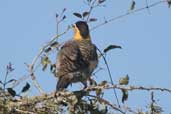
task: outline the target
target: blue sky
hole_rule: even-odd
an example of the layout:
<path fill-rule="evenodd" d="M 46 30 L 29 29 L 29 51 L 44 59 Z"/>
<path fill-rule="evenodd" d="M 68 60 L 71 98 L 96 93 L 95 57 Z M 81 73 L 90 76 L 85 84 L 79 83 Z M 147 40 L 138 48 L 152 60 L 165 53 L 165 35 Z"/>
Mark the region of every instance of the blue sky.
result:
<path fill-rule="evenodd" d="M 112 44 L 121 45 L 123 49 L 110 51 L 107 56 L 107 58 L 112 74 L 114 82 L 118 83 L 119 78 L 127 74 L 130 76 L 130 85 L 135 85 L 152 86 L 170 88 L 171 86 L 171 57 L 170 48 L 171 50 L 170 27 L 171 14 L 166 2 L 150 9 L 150 13 L 146 10 L 128 16 L 117 20 L 103 26 L 91 32 L 92 40 L 100 49 L 104 49 L 107 45 Z M 28 74 L 27 68 L 23 63 L 30 63 L 36 55 L 41 47 L 51 39 L 56 33 L 56 27 L 55 14 L 62 11 L 63 8 L 66 8 L 66 19 L 62 25 L 60 25 L 60 32 L 64 31 L 68 24 L 69 25 L 79 20 L 71 14 L 74 12 L 82 12 L 87 10 L 89 8 L 80 0 L 69 1 L 67 0 L 50 0 L 52 1 L 32 0 L 27 1 L 25 0 L 0 0 L 0 12 L 1 16 L 0 21 L 0 40 L 1 38 L 0 47 L 1 56 L 0 63 L 0 80 L 4 79 L 6 65 L 9 61 L 14 64 L 15 70 L 11 75 L 15 78 L 18 78 L 24 75 Z M 130 1 L 120 0 L 113 1 L 109 0 L 106 3 L 106 7 L 102 8 L 98 8 L 94 10 L 92 17 L 97 17 L 98 21 L 90 24 L 90 28 L 102 22 L 104 18 L 108 19 L 125 13 L 129 8 Z M 130 105 L 133 107 L 143 107 L 147 106 L 150 100 L 150 93 L 146 92 L 133 92 L 130 92 L 129 100 L 125 103 Z M 54 77 L 48 72 L 43 72 L 39 69 L 36 73 L 38 81 L 47 92 L 51 92 L 55 89 L 56 81 Z M 157 99 L 161 99 L 157 102 L 161 104 L 166 112 L 171 112 L 170 108 L 171 104 L 167 99 L 171 99 L 170 94 L 166 93 L 155 92 Z M 110 81 L 105 69 L 98 73 L 95 79 L 99 81 L 106 80 Z M 59 41 L 65 41 L 71 38 L 73 34 L 71 29 L 67 34 L 62 37 Z M 137 1 L 136 8 L 144 6 L 146 2 L 143 0 L 141 1 Z M 33 86 L 30 91 L 33 94 L 39 94 Z M 104 62 L 100 62 L 99 66 L 105 68 L 105 67 Z M 156 0 L 149 0 L 149 4 L 158 1 Z M 108 98 L 113 98 L 113 94 L 107 93 L 111 95 L 107 95 Z M 135 104 L 135 100 L 138 102 Z"/>

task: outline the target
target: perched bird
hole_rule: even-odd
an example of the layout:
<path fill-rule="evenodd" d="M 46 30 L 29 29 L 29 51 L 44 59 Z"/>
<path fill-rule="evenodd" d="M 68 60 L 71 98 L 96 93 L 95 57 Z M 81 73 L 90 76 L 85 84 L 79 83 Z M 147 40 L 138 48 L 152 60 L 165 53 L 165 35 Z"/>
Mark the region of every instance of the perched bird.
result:
<path fill-rule="evenodd" d="M 79 21 L 72 25 L 74 33 L 74 34 L 73 38 L 65 43 L 64 44 L 61 48 L 57 56 L 56 69 L 56 75 L 58 78 L 57 86 L 56 87 L 56 91 L 61 90 L 68 87 L 68 85 L 73 84 L 71 83 L 81 82 L 84 86 L 85 89 L 87 86 L 87 80 L 89 80 L 92 73 L 97 66 L 98 62 L 98 58 L 96 50 L 96 46 L 92 43 L 90 35 L 89 28 L 87 23 L 83 21 Z"/>

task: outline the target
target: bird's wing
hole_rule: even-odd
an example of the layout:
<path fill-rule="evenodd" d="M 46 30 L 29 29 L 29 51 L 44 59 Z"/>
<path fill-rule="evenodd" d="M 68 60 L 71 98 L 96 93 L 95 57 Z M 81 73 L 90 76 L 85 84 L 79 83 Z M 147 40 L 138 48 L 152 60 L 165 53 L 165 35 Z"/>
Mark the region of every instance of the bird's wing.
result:
<path fill-rule="evenodd" d="M 90 60 L 98 61 L 97 48 L 95 44 L 93 44 L 89 47 L 91 47 L 91 53 L 90 56 L 91 54 Z"/>
<path fill-rule="evenodd" d="M 90 42 L 86 41 L 83 41 L 79 43 L 80 50 L 82 54 L 84 61 L 88 64 L 89 68 L 89 72 L 90 74 L 88 75 L 92 75 L 91 74 L 96 67 L 97 67 L 98 61 L 97 50 L 95 45 Z"/>
<path fill-rule="evenodd" d="M 94 70 L 97 66 L 98 64 L 98 60 L 97 49 L 95 45 L 93 44 L 91 44 L 90 49 L 89 63 L 89 68 L 90 76 Z"/>
<path fill-rule="evenodd" d="M 61 50 L 59 51 L 56 65 L 57 71 L 56 75 L 58 76 L 58 82 L 56 87 L 56 91 L 60 90 L 61 89 L 65 88 L 75 80 L 79 80 L 80 77 L 81 79 L 81 73 L 84 68 L 87 67 L 85 62 L 84 61 L 80 50 L 77 44 L 77 42 L 71 40 L 71 41 L 66 42 L 61 48 Z"/>
<path fill-rule="evenodd" d="M 82 55 L 78 46 L 76 42 L 72 40 L 67 42 L 61 47 L 61 50 L 59 51 L 56 65 L 57 67 L 57 76 L 59 76 L 59 77 L 64 75 L 68 73 L 75 72 L 81 70 L 82 67 L 86 65 L 82 57 Z"/>

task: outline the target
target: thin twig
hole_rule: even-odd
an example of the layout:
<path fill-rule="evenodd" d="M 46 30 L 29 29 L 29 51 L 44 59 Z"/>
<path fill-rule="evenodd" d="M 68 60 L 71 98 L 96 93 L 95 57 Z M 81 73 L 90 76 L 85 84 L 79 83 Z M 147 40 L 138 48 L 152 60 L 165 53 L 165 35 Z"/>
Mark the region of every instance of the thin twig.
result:
<path fill-rule="evenodd" d="M 99 102 L 102 102 L 113 108 L 113 109 L 118 111 L 122 113 L 123 114 L 125 114 L 125 112 L 123 112 L 120 108 L 120 107 L 115 106 L 117 105 L 112 104 L 108 101 L 102 98 L 92 95 L 88 95 L 88 96 L 93 97 L 99 100 Z"/>
<path fill-rule="evenodd" d="M 52 38 L 46 45 L 42 47 L 37 55 L 33 60 L 31 66 L 34 67 L 34 65 L 38 59 L 47 47 L 51 45 L 54 41 L 63 35 L 67 33 L 66 32 L 69 30 L 67 29 L 66 31 L 60 34 L 53 37 Z"/>
<path fill-rule="evenodd" d="M 117 85 L 104 85 L 106 86 L 101 86 L 89 87 L 84 90 L 87 91 L 94 91 L 100 89 L 110 89 L 114 88 L 122 90 L 123 89 L 128 91 L 139 90 L 152 91 L 153 90 L 154 91 L 158 91 L 171 93 L 171 89 L 156 87 L 150 87 L 136 86 L 131 86 Z"/>
<path fill-rule="evenodd" d="M 58 35 L 57 35 L 50 40 L 45 46 L 43 46 L 35 57 L 32 62 L 30 66 L 29 64 L 29 69 L 30 75 L 34 85 L 39 91 L 41 94 L 45 94 L 45 92 L 41 87 L 37 81 L 35 76 L 34 73 L 34 66 L 37 61 L 46 48 L 52 44 L 55 40 L 65 34 L 66 34 L 69 29 L 69 27 L 66 31 Z"/>
<path fill-rule="evenodd" d="M 29 75 L 24 76 L 26 75 L 23 76 L 20 78 L 15 82 L 13 83 L 15 84 L 12 84 L 11 88 L 13 88 L 17 86 L 23 81 L 29 78 L 31 76 Z"/>
<path fill-rule="evenodd" d="M 102 57 L 106 65 L 109 76 L 110 80 L 113 86 L 114 84 L 110 70 L 106 59 L 103 54 L 100 50 L 100 49 L 97 48 L 97 49 L 100 53 L 100 54 Z M 119 101 L 117 95 L 115 88 L 113 89 L 114 93 L 114 94 L 116 98 L 118 106 L 120 107 Z"/>
<path fill-rule="evenodd" d="M 89 19 L 92 11 L 94 7 L 94 3 L 95 5 L 96 0 L 94 0 L 92 4 L 90 6 L 89 13 L 87 17 L 86 21 L 87 23 Z"/>
<path fill-rule="evenodd" d="M 104 25 L 114 21 L 122 18 L 127 16 L 131 14 L 135 14 L 134 13 L 142 11 L 146 9 L 151 8 L 167 1 L 162 0 L 157 2 L 156 2 L 147 6 L 134 10 L 130 12 L 126 12 L 126 13 L 115 17 L 108 20 L 106 20 L 103 22 L 97 25 L 90 29 L 92 31 Z"/>
<path fill-rule="evenodd" d="M 3 96 L 4 94 L 3 99 L 3 105 L 6 106 L 6 101 L 7 101 L 6 97 L 6 93 L 5 89 L 6 91 L 6 86 L 7 78 L 9 74 L 10 70 L 9 72 L 9 69 L 7 64 L 5 77 L 3 84 Z M 3 113 L 6 113 L 6 109 L 7 108 L 3 107 Z"/>
<path fill-rule="evenodd" d="M 149 5 L 148 4 L 148 0 L 144 0 L 146 1 L 146 5 L 148 13 L 151 14 L 150 11 Z"/>
<path fill-rule="evenodd" d="M 134 110 L 127 106 L 125 106 L 121 107 L 125 109 L 125 113 L 128 112 L 130 112 L 132 114 L 139 114 L 139 112 L 134 111 Z"/>
<path fill-rule="evenodd" d="M 14 110 L 20 113 L 25 114 L 37 114 L 29 111 L 25 111 L 15 108 Z"/>
<path fill-rule="evenodd" d="M 150 110 L 150 114 L 155 114 L 154 103 L 155 103 L 154 96 L 154 92 L 152 90 L 151 95 L 151 101 Z"/>
<path fill-rule="evenodd" d="M 57 37 L 59 33 L 59 21 L 57 16 L 56 18 L 56 33 Z"/>

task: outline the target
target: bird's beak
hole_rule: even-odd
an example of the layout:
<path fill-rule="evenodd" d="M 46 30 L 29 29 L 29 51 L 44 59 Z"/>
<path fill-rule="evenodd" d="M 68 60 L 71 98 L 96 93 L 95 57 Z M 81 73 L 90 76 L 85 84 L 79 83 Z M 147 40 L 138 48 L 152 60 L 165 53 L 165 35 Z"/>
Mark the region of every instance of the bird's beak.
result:
<path fill-rule="evenodd" d="M 75 28 L 75 24 L 72 24 L 72 28 Z"/>

